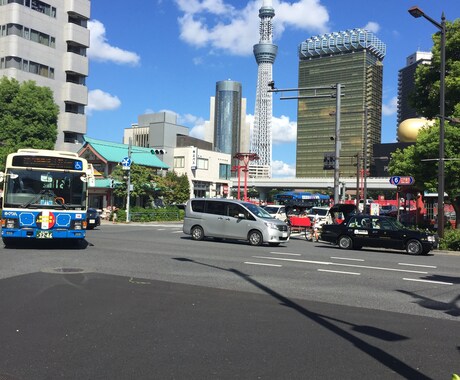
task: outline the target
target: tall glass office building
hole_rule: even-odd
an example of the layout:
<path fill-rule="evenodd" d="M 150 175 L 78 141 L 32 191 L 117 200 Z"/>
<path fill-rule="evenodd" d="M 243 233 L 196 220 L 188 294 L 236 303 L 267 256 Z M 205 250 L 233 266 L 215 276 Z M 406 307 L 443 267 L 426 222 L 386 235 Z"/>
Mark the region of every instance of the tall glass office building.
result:
<path fill-rule="evenodd" d="M 216 82 L 215 110 L 214 121 L 214 146 L 218 151 L 234 155 L 239 152 L 240 147 L 241 125 L 242 88 L 241 83 L 229 80 Z M 237 164 L 237 162 L 232 159 L 232 163 Z"/>
<path fill-rule="evenodd" d="M 301 43 L 299 47 L 299 75 L 298 88 L 333 86 L 338 83 L 342 85 L 340 139 L 340 177 L 356 177 L 356 166 L 357 154 L 367 154 L 369 167 L 372 156 L 373 143 L 381 143 L 381 122 L 383 61 L 386 51 L 386 45 L 370 32 L 362 29 L 353 29 L 340 32 L 326 34 L 312 37 Z M 318 98 L 299 99 L 298 104 L 296 170 L 296 177 L 333 177 L 332 171 L 323 169 L 324 153 L 335 153 L 335 123 L 336 99 L 332 97 Z M 299 91 L 299 95 L 314 96 L 313 90 Z M 335 89 L 317 91 L 317 94 L 335 94 Z M 367 144 L 363 143 L 367 138 Z"/>

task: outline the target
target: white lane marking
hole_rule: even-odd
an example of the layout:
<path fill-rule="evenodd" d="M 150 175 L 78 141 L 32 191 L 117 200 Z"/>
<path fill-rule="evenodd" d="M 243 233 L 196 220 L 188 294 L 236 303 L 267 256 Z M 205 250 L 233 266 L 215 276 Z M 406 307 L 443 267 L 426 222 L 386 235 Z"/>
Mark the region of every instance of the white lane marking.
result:
<path fill-rule="evenodd" d="M 183 231 L 173 231 L 170 233 L 183 233 Z"/>
<path fill-rule="evenodd" d="M 336 271 L 332 270 L 318 269 L 318 271 L 322 272 L 326 272 L 342 274 L 356 275 L 360 275 L 362 273 L 352 272 Z"/>
<path fill-rule="evenodd" d="M 354 261 L 358 261 L 363 262 L 366 260 L 362 259 L 347 258 L 343 257 L 331 257 L 331 259 L 347 260 Z"/>
<path fill-rule="evenodd" d="M 427 280 L 417 279 L 403 278 L 403 280 L 410 281 L 418 282 L 431 283 L 435 284 L 450 285 L 454 285 L 453 283 L 437 281 Z"/>
<path fill-rule="evenodd" d="M 159 228 L 161 229 L 157 229 L 157 231 L 163 231 L 166 229 L 164 228 Z"/>
<path fill-rule="evenodd" d="M 282 267 L 282 265 L 274 264 L 262 263 L 248 262 L 244 262 L 244 264 L 255 265 L 265 266 L 278 267 Z"/>
<path fill-rule="evenodd" d="M 409 270 L 398 269 L 394 268 L 378 267 L 360 265 L 352 264 L 346 264 L 329 262 L 313 261 L 297 259 L 280 258 L 274 257 L 252 256 L 255 258 L 262 259 L 276 260 L 283 261 L 297 262 L 314 264 L 323 265 L 331 265 L 338 266 L 353 267 L 358 268 L 373 269 L 387 271 L 403 272 L 410 273 L 424 274 L 428 274 L 428 272 L 417 271 Z"/>
<path fill-rule="evenodd" d="M 413 266 L 417 267 L 432 268 L 436 269 L 438 267 L 436 266 L 424 265 L 418 264 L 402 263 L 398 263 L 398 265 L 405 266 Z"/>
<path fill-rule="evenodd" d="M 278 252 L 269 252 L 272 254 L 284 255 L 297 256 L 301 256 L 301 254 L 295 253 Z"/>

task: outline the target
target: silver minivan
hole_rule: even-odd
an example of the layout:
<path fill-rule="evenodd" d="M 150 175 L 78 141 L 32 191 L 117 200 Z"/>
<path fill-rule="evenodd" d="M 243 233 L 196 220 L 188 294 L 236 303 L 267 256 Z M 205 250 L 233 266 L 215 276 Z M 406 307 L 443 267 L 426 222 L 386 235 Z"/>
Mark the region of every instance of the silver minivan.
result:
<path fill-rule="evenodd" d="M 249 202 L 245 202 L 232 199 L 221 199 L 217 198 L 211 199 L 198 198 L 189 200 L 186 205 L 183 229 L 183 233 L 191 235 L 193 240 L 201 240 L 207 237 L 227 239 L 247 240 L 252 246 L 261 245 L 267 243 L 272 246 L 276 246 L 283 242 L 287 242 L 290 236 L 289 229 L 286 223 L 272 217 L 265 211 L 261 208 Z"/>

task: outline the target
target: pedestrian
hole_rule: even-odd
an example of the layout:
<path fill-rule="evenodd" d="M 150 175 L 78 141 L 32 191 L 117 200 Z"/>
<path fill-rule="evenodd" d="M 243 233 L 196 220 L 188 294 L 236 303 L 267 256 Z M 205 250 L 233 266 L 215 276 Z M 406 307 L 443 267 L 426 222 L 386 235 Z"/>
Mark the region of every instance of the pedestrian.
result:
<path fill-rule="evenodd" d="M 112 218 L 113 224 L 116 224 L 117 222 L 117 211 L 118 209 L 114 206 L 112 210 Z"/>
<path fill-rule="evenodd" d="M 314 237 L 317 242 L 319 241 L 319 237 L 320 219 L 318 213 L 318 211 L 315 211 L 315 214 L 313 219 L 313 223 Z"/>

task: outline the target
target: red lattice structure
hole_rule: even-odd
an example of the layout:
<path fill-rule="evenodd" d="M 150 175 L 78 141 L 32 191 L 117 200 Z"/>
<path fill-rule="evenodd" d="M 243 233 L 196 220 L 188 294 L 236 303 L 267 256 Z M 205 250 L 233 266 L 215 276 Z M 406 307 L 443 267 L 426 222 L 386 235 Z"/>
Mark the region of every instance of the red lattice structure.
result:
<path fill-rule="evenodd" d="M 234 157 L 236 159 L 240 162 L 240 164 L 232 167 L 232 171 L 237 171 L 238 185 L 237 198 L 239 201 L 240 197 L 241 175 L 241 169 L 244 173 L 244 190 L 243 197 L 244 201 L 248 201 L 247 194 L 247 190 L 248 170 L 249 172 L 248 166 L 250 161 L 259 160 L 259 156 L 255 153 L 236 153 Z"/>

